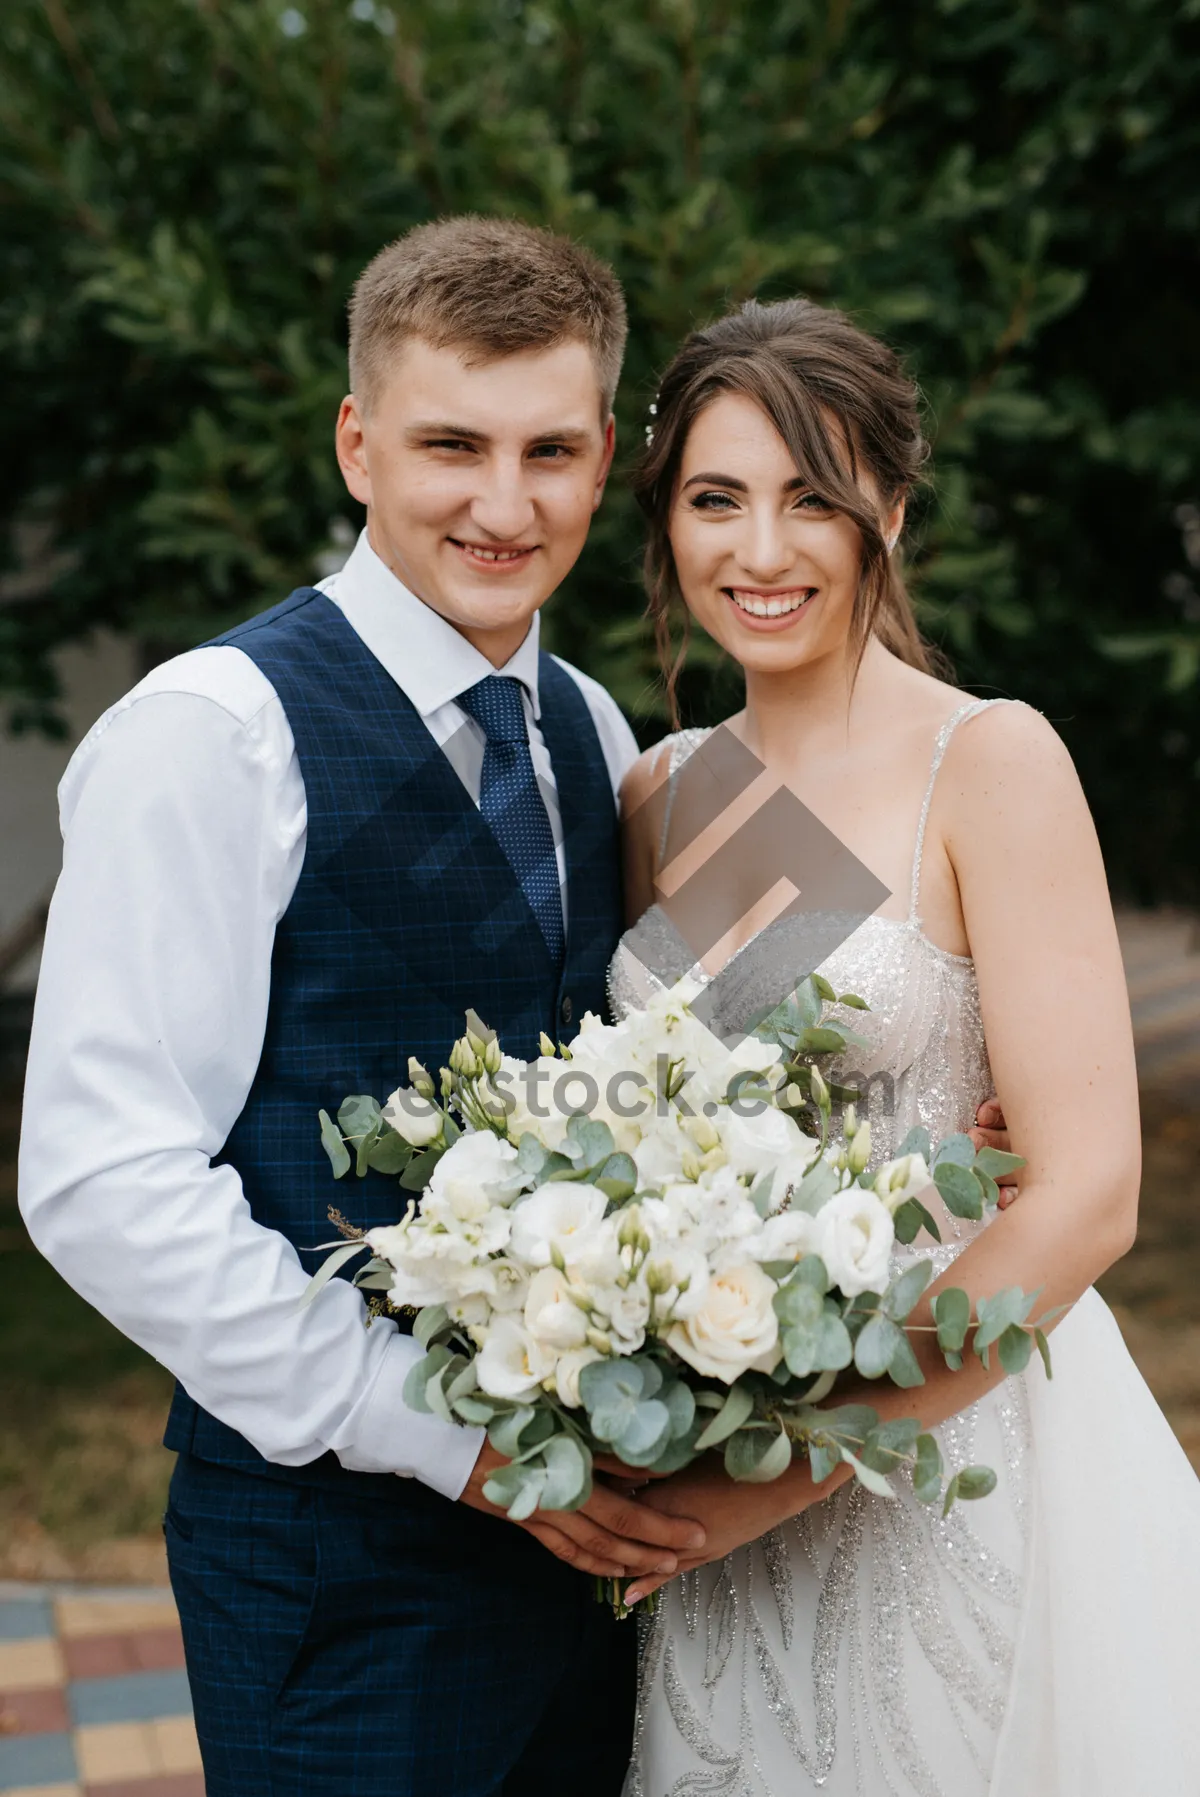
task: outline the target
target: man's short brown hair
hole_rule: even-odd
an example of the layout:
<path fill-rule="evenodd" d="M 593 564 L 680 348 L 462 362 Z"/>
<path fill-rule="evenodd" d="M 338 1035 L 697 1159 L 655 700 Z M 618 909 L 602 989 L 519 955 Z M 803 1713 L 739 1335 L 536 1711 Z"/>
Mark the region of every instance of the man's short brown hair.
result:
<path fill-rule="evenodd" d="M 381 390 L 389 362 L 407 339 L 418 338 L 437 348 L 452 347 L 479 363 L 576 339 L 589 345 L 596 367 L 606 413 L 611 407 L 621 367 L 627 330 L 624 296 L 614 272 L 593 253 L 563 236 L 511 219 L 463 215 L 417 227 L 380 251 L 355 283 L 349 310 L 350 387 L 367 409 Z"/>

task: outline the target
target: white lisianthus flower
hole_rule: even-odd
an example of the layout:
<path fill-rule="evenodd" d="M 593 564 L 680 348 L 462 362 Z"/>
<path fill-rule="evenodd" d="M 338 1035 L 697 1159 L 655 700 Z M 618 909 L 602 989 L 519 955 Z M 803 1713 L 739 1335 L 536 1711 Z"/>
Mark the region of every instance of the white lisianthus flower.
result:
<path fill-rule="evenodd" d="M 787 1164 L 790 1171 L 798 1177 L 818 1150 L 818 1142 L 804 1134 L 794 1119 L 773 1105 L 767 1105 L 752 1115 L 742 1115 L 733 1106 L 721 1106 L 717 1121 L 730 1166 L 739 1174 L 758 1176 Z"/>
<path fill-rule="evenodd" d="M 888 1281 L 894 1230 L 889 1210 L 873 1190 L 854 1186 L 833 1195 L 817 1214 L 816 1250 L 824 1261 L 832 1281 L 848 1296 L 855 1296 L 864 1291 L 883 1291 Z"/>
<path fill-rule="evenodd" d="M 443 1111 L 428 1098 L 423 1097 L 413 1087 L 400 1087 L 393 1092 L 382 1109 L 382 1117 L 404 1140 L 417 1149 L 425 1148 L 440 1136 L 444 1121 Z"/>
<path fill-rule="evenodd" d="M 504 1114 L 505 1127 L 511 1142 L 519 1144 L 523 1134 L 530 1133 L 546 1148 L 557 1149 L 565 1136 L 567 1117 L 558 1111 L 553 1102 L 554 1083 L 568 1064 L 553 1055 L 543 1055 L 528 1063 L 502 1054 L 500 1069 L 491 1084 L 491 1092 L 488 1102 Z"/>
<path fill-rule="evenodd" d="M 816 1218 L 806 1212 L 788 1210 L 767 1218 L 753 1247 L 754 1258 L 760 1262 L 789 1261 L 798 1262 L 808 1254 L 820 1251 L 817 1244 L 818 1231 Z"/>
<path fill-rule="evenodd" d="M 557 1357 L 554 1351 L 537 1343 L 519 1319 L 509 1314 L 493 1318 L 475 1363 L 480 1388 L 490 1396 L 515 1400 L 523 1400 L 535 1396 L 543 1381 L 553 1375 Z"/>
<path fill-rule="evenodd" d="M 651 1307 L 651 1295 L 641 1276 L 628 1284 L 593 1289 L 591 1294 L 595 1307 L 601 1318 L 601 1326 L 620 1354 L 635 1354 L 644 1343 Z"/>
<path fill-rule="evenodd" d="M 913 1153 L 885 1163 L 880 1169 L 874 1181 L 874 1190 L 893 1216 L 903 1203 L 927 1189 L 932 1182 L 932 1176 L 923 1156 L 918 1153 Z"/>
<path fill-rule="evenodd" d="M 585 1250 L 604 1217 L 608 1199 L 596 1187 L 569 1181 L 545 1183 L 520 1200 L 513 1208 L 511 1250 L 517 1259 L 534 1268 L 549 1266 L 555 1250 L 568 1265 L 578 1252 Z"/>
<path fill-rule="evenodd" d="M 481 1196 L 488 1199 L 505 1191 L 506 1184 L 515 1167 L 517 1152 L 512 1144 L 488 1130 L 467 1131 L 456 1140 L 438 1162 L 431 1177 L 427 1196 L 444 1197 L 454 1206 L 476 1202 Z"/>
<path fill-rule="evenodd" d="M 689 1317 L 703 1305 L 710 1279 L 710 1269 L 706 1255 L 697 1247 L 684 1240 L 655 1244 L 642 1269 L 648 1290 L 654 1295 L 656 1315 L 674 1320 Z"/>
<path fill-rule="evenodd" d="M 712 1277 L 702 1304 L 691 1317 L 674 1324 L 667 1337 L 668 1345 L 701 1374 L 731 1384 L 747 1370 L 771 1371 L 779 1360 L 778 1321 L 773 1307 L 776 1285 L 755 1262 L 745 1261 Z"/>
<path fill-rule="evenodd" d="M 579 1348 L 586 1342 L 587 1320 L 584 1312 L 572 1298 L 569 1280 L 556 1268 L 548 1266 L 537 1272 L 530 1282 L 524 1310 L 525 1327 L 539 1344 L 558 1350 Z"/>
<path fill-rule="evenodd" d="M 524 1307 L 529 1285 L 528 1271 L 506 1256 L 494 1256 L 479 1271 L 481 1289 L 485 1290 L 493 1310 L 502 1313 L 520 1311 Z"/>
<path fill-rule="evenodd" d="M 557 1395 L 563 1404 L 571 1408 L 580 1408 L 582 1401 L 579 1389 L 579 1377 L 584 1367 L 602 1357 L 594 1347 L 586 1346 L 569 1350 L 560 1356 L 557 1363 L 554 1376 Z"/>
<path fill-rule="evenodd" d="M 695 1175 L 700 1172 L 697 1146 L 684 1128 L 678 1113 L 673 1110 L 665 1117 L 655 1117 L 632 1153 L 638 1175 L 639 1188 L 650 1190 L 663 1187 L 685 1177 L 685 1164 L 691 1166 Z"/>

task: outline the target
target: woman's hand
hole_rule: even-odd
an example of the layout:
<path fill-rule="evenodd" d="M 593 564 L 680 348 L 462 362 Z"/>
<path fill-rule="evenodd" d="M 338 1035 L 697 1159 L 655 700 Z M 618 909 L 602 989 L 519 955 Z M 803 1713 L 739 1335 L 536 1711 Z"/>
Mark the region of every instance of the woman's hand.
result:
<path fill-rule="evenodd" d="M 678 1573 L 721 1559 L 741 1545 L 759 1538 L 782 1522 L 831 1495 L 852 1473 L 843 1463 L 819 1486 L 813 1482 L 807 1457 L 797 1457 L 788 1472 L 775 1480 L 759 1484 L 736 1482 L 725 1472 L 721 1456 L 711 1452 L 665 1481 L 638 1493 L 640 1504 L 674 1516 L 685 1516 L 703 1525 L 706 1537 L 703 1549 L 679 1552 Z M 646 1574 L 638 1577 L 626 1594 L 626 1604 L 632 1605 L 667 1582 L 669 1575 Z"/>

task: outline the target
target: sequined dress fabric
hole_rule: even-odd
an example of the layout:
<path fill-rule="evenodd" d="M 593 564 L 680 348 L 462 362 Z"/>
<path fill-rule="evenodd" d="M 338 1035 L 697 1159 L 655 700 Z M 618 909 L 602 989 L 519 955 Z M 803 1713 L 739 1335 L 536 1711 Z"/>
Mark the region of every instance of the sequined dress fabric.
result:
<path fill-rule="evenodd" d="M 816 1790 L 833 1797 L 1059 1797 L 1059 1793 L 1127 1789 L 1107 1782 L 1100 1752 L 1091 1781 L 1048 1770 L 1061 1748 L 1061 1721 L 1029 1662 L 1050 1656 L 1051 1599 L 1034 1572 L 1038 1471 L 1030 1383 L 1045 1376 L 1036 1366 L 937 1429 L 946 1466 L 988 1463 L 999 1479 L 987 1500 L 956 1506 L 947 1518 L 917 1502 L 905 1476 L 895 1479 L 895 1500 L 881 1500 L 852 1483 L 750 1546 L 669 1584 L 645 1636 L 634 1755 L 624 1797 L 798 1797 Z M 915 846 L 910 912 L 906 919 L 867 918 L 819 968 L 837 991 L 861 994 L 871 1009 L 842 1013 L 870 1046 L 854 1051 L 853 1067 L 867 1077 L 875 1161 L 886 1159 L 914 1123 L 926 1125 L 934 1140 L 969 1126 L 991 1083 L 973 963 L 937 948 L 922 932 L 918 911 L 923 837 L 937 770 L 954 728 L 986 706 L 980 702 L 961 708 L 939 735 Z M 642 957 L 658 938 L 651 965 L 678 965 L 678 938 L 657 906 L 639 922 L 635 952 L 626 933 L 609 972 L 615 1014 L 644 1002 L 655 980 Z M 724 1034 L 778 999 L 779 955 L 771 926 L 743 948 L 719 1030 Z M 943 1247 L 897 1249 L 897 1260 L 929 1256 L 940 1272 L 986 1224 L 956 1221 L 936 1205 Z M 1166 1429 L 1098 1297 L 1087 1294 L 1105 1317 L 1084 1316 L 1139 1389 L 1134 1402 Z M 1180 1788 L 1200 1792 L 1200 1745 L 1181 1748 Z M 1155 1438 L 1175 1477 L 1200 1490 L 1174 1442 Z M 1027 1686 L 1030 1737 L 1013 1746 L 1013 1704 Z M 691 731 L 671 741 L 673 774 L 704 736 Z M 1189 1574 L 1200 1593 L 1200 1560 L 1192 1549 Z M 1056 1333 L 1056 1342 L 1077 1324 L 1075 1315 Z"/>

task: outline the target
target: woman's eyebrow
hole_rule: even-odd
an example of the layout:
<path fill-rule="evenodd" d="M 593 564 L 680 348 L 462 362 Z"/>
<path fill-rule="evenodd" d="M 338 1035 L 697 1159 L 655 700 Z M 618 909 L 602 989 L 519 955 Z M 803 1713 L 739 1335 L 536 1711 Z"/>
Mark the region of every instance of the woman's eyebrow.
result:
<path fill-rule="evenodd" d="M 705 484 L 721 486 L 739 492 L 748 492 L 746 483 L 736 478 L 716 472 L 701 472 L 689 478 L 684 484 L 684 490 L 696 484 Z M 782 490 L 786 492 L 808 487 L 812 484 L 805 476 L 797 475 L 783 484 Z"/>

